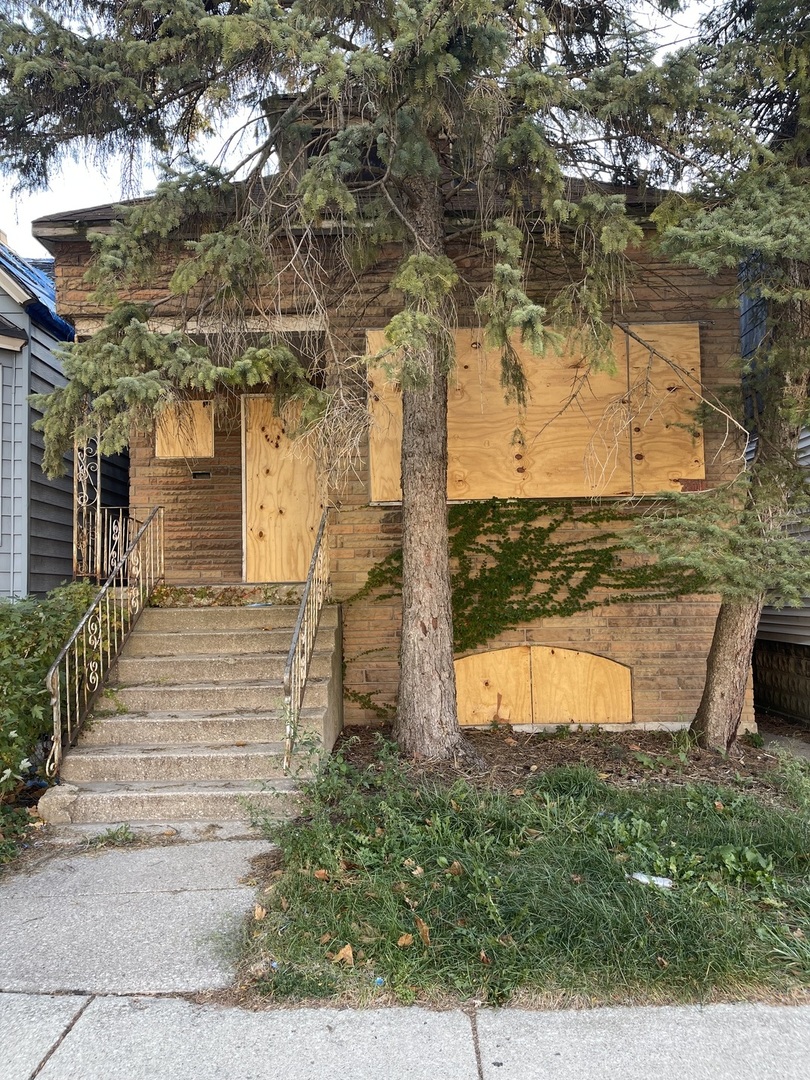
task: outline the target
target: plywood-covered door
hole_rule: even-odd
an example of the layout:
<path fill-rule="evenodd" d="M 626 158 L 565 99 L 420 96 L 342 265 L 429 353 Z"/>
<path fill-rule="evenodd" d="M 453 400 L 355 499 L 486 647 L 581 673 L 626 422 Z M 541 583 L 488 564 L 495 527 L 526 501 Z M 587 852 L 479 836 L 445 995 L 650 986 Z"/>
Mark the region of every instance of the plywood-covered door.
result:
<path fill-rule="evenodd" d="M 287 434 L 285 423 L 275 415 L 271 399 L 263 396 L 247 396 L 243 398 L 244 544 L 245 581 L 250 582 L 301 582 L 306 578 L 322 510 L 322 502 L 319 498 L 315 462 L 307 447 L 298 443 L 294 445 Z"/>

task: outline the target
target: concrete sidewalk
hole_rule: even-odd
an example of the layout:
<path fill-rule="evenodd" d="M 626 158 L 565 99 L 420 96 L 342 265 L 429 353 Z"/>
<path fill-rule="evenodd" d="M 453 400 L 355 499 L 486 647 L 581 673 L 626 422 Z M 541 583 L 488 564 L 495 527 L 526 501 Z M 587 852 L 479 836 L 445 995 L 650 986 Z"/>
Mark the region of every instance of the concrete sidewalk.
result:
<path fill-rule="evenodd" d="M 435 1012 L 413 1007 L 379 1010 L 297 1009 L 250 1013 L 238 1009 L 195 1005 L 173 998 L 0 994 L 0 1074 L 6 1080 L 103 1080 L 114 1076 L 134 1080 L 433 1080 L 724 1080 L 806 1080 L 810 1063 L 810 1009 L 749 1005 L 608 1009 L 573 1012 L 494 1010 Z"/>
<path fill-rule="evenodd" d="M 269 850 L 266 842 L 253 838 L 211 839 L 217 831 L 194 832 L 166 845 L 83 852 L 78 845 L 0 878 L 0 1080 L 317 1080 L 652 1080 L 805 1080 L 810 1074 L 810 1008 L 731 1005 L 537 1012 L 469 1008 L 440 1012 L 417 1008 L 368 1009 L 276 1009 L 258 1012 L 188 1002 L 177 995 L 225 987 L 232 977 L 227 948 L 255 901 L 250 859 Z"/>

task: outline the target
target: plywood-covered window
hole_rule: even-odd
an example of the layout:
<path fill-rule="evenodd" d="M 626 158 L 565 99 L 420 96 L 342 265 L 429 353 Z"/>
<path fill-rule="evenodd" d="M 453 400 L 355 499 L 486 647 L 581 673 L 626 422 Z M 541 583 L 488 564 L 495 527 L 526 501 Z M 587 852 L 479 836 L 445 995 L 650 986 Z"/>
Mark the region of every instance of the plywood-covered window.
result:
<path fill-rule="evenodd" d="M 504 402 L 498 352 L 485 346 L 480 330 L 459 330 L 456 335 L 457 362 L 448 388 L 448 499 L 576 497 L 641 494 L 680 489 L 683 481 L 705 478 L 702 437 L 692 418 L 700 396 L 700 343 L 697 323 L 639 325 L 614 331 L 615 371 L 589 371 L 586 359 L 574 352 L 537 357 L 517 346 L 528 380 L 530 396 L 525 410 Z M 376 503 L 400 500 L 401 397 L 382 370 L 370 374 L 370 400 L 373 423 L 370 435 L 371 499 Z M 386 345 L 382 331 L 368 332 L 368 350 L 375 353 Z"/>
<path fill-rule="evenodd" d="M 190 400 L 174 404 L 164 411 L 156 423 L 155 440 L 155 457 L 169 459 L 185 458 L 189 459 L 210 458 L 214 456 L 214 403 L 208 400 Z"/>

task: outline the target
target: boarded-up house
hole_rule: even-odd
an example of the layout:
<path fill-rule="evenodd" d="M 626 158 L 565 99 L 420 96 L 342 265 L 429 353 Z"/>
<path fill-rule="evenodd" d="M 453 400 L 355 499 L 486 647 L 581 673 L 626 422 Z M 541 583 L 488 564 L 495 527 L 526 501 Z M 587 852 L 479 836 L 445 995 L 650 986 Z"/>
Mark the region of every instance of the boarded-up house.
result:
<path fill-rule="evenodd" d="M 532 395 L 524 413 L 504 402 L 497 357 L 485 346 L 471 302 L 459 308 L 458 361 L 449 386 L 449 500 L 462 502 L 494 498 L 621 501 L 662 491 L 708 489 L 739 466 L 739 449 L 723 423 L 696 429 L 693 414 L 702 396 L 713 399 L 738 378 L 739 325 L 734 306 L 716 306 L 735 284 L 732 278 L 709 280 L 697 270 L 673 267 L 646 245 L 632 251 L 632 300 L 615 316 L 614 368 L 584 377 L 585 363 L 575 347 L 539 359 L 523 353 Z M 303 447 L 293 445 L 267 394 L 248 392 L 228 410 L 201 398 L 167 416 L 152 436 L 136 436 L 131 446 L 131 503 L 165 508 L 166 582 L 196 586 L 304 580 L 323 507 L 330 506 L 328 548 L 333 598 L 342 605 L 346 722 L 369 722 L 390 709 L 398 690 L 398 599 L 354 598 L 375 566 L 397 546 L 399 535 L 399 397 L 382 372 L 369 373 L 372 423 L 358 469 L 339 490 L 324 490 L 315 462 Z M 616 604 L 604 590 L 596 607 L 569 616 L 535 619 L 506 627 L 457 657 L 461 722 L 532 724 L 589 723 L 677 727 L 689 724 L 700 698 L 718 600 L 698 595 Z M 86 232 L 109 227 L 114 212 L 109 206 L 40 218 L 34 232 L 55 256 L 59 301 L 81 335 L 92 334 L 102 317 L 83 279 L 92 256 Z M 400 304 L 387 287 L 399 251 L 392 249 L 359 284 L 366 293 L 362 326 L 346 321 L 341 330 L 359 354 L 377 346 L 381 331 Z M 541 302 L 564 282 L 564 255 L 559 248 L 538 246 L 530 289 Z M 474 285 L 481 257 L 459 243 L 449 253 Z M 645 197 L 629 190 L 626 201 L 644 217 Z M 281 319 L 302 321 L 291 299 Z M 171 321 L 171 307 L 163 304 L 160 319 Z M 156 281 L 145 300 L 162 293 Z M 749 700 L 743 722 L 753 719 Z"/>

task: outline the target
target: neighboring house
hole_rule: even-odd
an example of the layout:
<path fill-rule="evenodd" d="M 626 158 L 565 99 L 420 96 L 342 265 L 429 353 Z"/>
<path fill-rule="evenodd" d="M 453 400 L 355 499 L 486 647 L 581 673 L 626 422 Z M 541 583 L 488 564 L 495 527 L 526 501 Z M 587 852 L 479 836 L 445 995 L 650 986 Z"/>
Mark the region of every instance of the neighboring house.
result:
<path fill-rule="evenodd" d="M 563 409 L 583 368 L 579 355 L 524 357 L 533 394 L 524 415 L 502 402 L 498 361 L 483 344 L 470 294 L 459 307 L 458 362 L 449 393 L 449 499 L 465 502 L 489 498 L 603 500 L 712 487 L 739 467 L 740 447 L 730 445 L 723 423 L 696 432 L 691 416 L 702 392 L 716 400 L 737 378 L 733 357 L 740 353 L 737 312 L 716 302 L 735 286 L 732 275 L 709 280 L 697 270 L 668 264 L 650 245 L 634 250 L 633 300 L 615 321 L 615 371 L 592 374 L 572 408 Z M 330 506 L 329 555 L 333 597 L 342 604 L 347 723 L 372 721 L 395 700 L 398 680 L 399 600 L 351 599 L 373 569 L 399 543 L 399 394 L 378 373 L 370 373 L 372 424 L 358 471 L 339 491 L 324 491 L 314 462 L 291 444 L 267 394 L 251 391 L 226 410 L 200 398 L 157 427 L 154 437 L 136 435 L 130 447 L 132 504 L 165 507 L 166 581 L 196 586 L 304 580 L 323 506 Z M 719 599 L 702 595 L 616 604 L 606 592 L 597 608 L 567 617 L 535 619 L 504 630 L 456 661 L 462 723 L 506 721 L 516 724 L 603 723 L 678 728 L 690 723 L 700 699 Z M 81 336 L 93 334 L 103 316 L 83 281 L 91 256 L 87 232 L 108 229 L 116 211 L 106 206 L 41 218 L 34 232 L 55 256 L 59 301 Z M 398 309 L 399 298 L 386 290 L 393 260 L 355 286 L 367 293 L 362 327 L 335 308 L 334 327 L 356 354 L 376 346 L 379 331 Z M 538 244 L 531 292 L 543 303 L 564 283 L 559 249 Z M 449 252 L 461 262 L 468 285 L 487 272 L 461 240 Z M 290 327 L 305 323 L 310 336 L 319 330 L 291 295 L 284 311 Z M 648 208 L 643 193 L 624 191 L 625 198 L 644 220 Z M 182 320 L 170 300 L 161 306 L 161 325 Z M 139 298 L 148 301 L 161 293 L 165 282 L 157 281 Z M 749 699 L 743 719 L 746 726 L 754 717 Z"/>
<path fill-rule="evenodd" d="M 40 414 L 27 403 L 30 393 L 46 393 L 66 382 L 57 353 L 61 344 L 74 338 L 73 327 L 57 313 L 52 260 L 26 260 L 11 251 L 0 233 L 0 500 L 0 596 L 7 597 L 42 594 L 74 576 L 74 491 L 71 459 L 66 460 L 66 475 L 51 481 L 42 472 L 43 435 L 32 428 Z M 103 460 L 102 477 L 105 504 L 126 506 L 128 493 L 127 462 L 124 457 Z"/>
<path fill-rule="evenodd" d="M 764 711 L 810 722 L 810 597 L 799 607 L 775 608 L 767 605 L 762 612 L 753 655 L 754 694 L 756 707 Z M 754 355 L 766 332 L 767 307 L 764 301 L 744 296 L 741 311 L 741 354 L 746 357 Z M 800 435 L 797 460 L 800 467 L 810 471 L 810 430 L 803 430 Z M 799 531 L 810 542 L 810 524 Z M 754 402 L 749 398 L 749 420 L 754 417 Z M 752 438 L 748 455 L 750 461 L 755 442 Z"/>
<path fill-rule="evenodd" d="M 42 266 L 21 258 L 8 247 L 0 233 L 0 437 L 2 448 L 0 463 L 0 596 L 9 597 L 43 593 L 73 576 L 73 487 L 70 475 L 51 482 L 41 472 L 42 436 L 31 428 L 37 414 L 28 406 L 28 394 L 48 391 L 65 381 L 55 352 L 63 342 L 73 339 L 73 328 L 57 314 L 54 284 Z"/>

